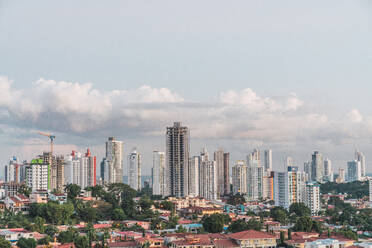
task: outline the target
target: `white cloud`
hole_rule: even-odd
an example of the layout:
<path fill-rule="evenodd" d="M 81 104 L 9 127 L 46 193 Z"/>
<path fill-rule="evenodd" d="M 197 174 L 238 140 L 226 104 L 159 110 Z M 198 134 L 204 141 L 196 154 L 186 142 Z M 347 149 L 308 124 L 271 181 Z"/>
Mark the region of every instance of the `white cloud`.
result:
<path fill-rule="evenodd" d="M 256 142 L 277 143 L 295 143 L 300 141 L 315 142 L 319 141 L 338 142 L 352 138 L 361 134 L 353 131 L 354 125 L 363 122 L 363 118 L 357 110 L 353 110 L 346 115 L 352 124 L 345 125 L 341 120 L 330 119 L 325 113 L 313 112 L 304 107 L 305 103 L 291 92 L 287 97 L 273 98 L 259 95 L 249 88 L 238 91 L 231 90 L 220 93 L 217 101 L 207 104 L 189 102 L 176 93 L 166 88 L 159 89 L 146 86 L 129 90 L 99 91 L 90 83 L 77 83 L 40 79 L 28 90 L 15 90 L 12 86 L 13 82 L 5 77 L 0 77 L 0 121 L 5 125 L 25 130 L 46 130 L 74 136 L 105 139 L 106 136 L 115 135 L 136 137 L 164 135 L 165 126 L 172 125 L 172 121 L 181 121 L 190 127 L 192 137 L 219 139 L 228 139 L 251 140 Z"/>

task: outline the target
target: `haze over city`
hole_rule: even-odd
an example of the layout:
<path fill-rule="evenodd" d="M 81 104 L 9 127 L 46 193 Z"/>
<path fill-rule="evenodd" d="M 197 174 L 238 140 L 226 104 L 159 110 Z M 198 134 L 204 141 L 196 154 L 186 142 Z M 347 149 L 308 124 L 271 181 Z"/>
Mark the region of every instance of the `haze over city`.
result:
<path fill-rule="evenodd" d="M 311 154 L 316 150 L 332 160 L 334 169 L 346 166 L 346 162 L 354 158 L 355 149 L 362 151 L 367 156 L 367 172 L 371 172 L 369 162 L 372 155 L 372 111 L 369 104 L 372 87 L 372 46 L 371 18 L 372 4 L 368 1 L 313 1 L 307 3 L 290 1 L 238 1 L 233 4 L 222 1 L 189 1 L 185 2 L 163 1 L 78 1 L 64 1 L 57 4 L 39 0 L 33 1 L 0 1 L 0 157 L 3 167 L 13 155 L 28 160 L 49 149 L 48 139 L 39 135 L 38 130 L 56 134 L 55 150 L 59 155 L 89 147 L 100 160 L 104 157 L 105 142 L 110 135 L 124 142 L 124 155 L 129 154 L 134 146 L 143 154 L 143 175 L 150 175 L 153 149 L 165 150 L 165 129 L 176 121 L 181 122 L 190 129 L 191 154 L 198 154 L 204 145 L 211 152 L 220 147 L 229 152 L 231 161 L 242 159 L 255 148 L 272 148 L 274 169 L 284 169 L 286 156 L 292 156 L 296 165 L 302 168 L 304 162 L 311 159 Z"/>

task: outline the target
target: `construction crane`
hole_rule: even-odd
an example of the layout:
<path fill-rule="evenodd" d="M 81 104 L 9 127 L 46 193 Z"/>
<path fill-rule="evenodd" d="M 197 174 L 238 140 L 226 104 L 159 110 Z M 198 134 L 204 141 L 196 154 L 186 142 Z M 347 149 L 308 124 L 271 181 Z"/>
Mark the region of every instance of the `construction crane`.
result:
<path fill-rule="evenodd" d="M 53 151 L 54 139 L 57 137 L 49 133 L 42 132 L 38 132 L 38 134 L 48 137 L 50 139 L 51 151 L 51 156 L 53 156 Z"/>

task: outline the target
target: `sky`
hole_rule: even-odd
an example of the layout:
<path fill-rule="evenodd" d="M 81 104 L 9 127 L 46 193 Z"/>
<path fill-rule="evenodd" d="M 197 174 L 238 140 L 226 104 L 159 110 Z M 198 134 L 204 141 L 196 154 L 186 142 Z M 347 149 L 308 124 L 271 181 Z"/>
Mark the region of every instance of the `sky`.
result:
<path fill-rule="evenodd" d="M 13 155 L 29 160 L 49 148 L 47 138 L 37 134 L 38 130 L 56 134 L 56 153 L 66 154 L 73 150 L 83 151 L 88 147 L 101 159 L 104 155 L 104 143 L 110 135 L 123 141 L 125 156 L 135 147 L 143 154 L 143 174 L 148 175 L 152 164 L 152 150 L 165 150 L 165 128 L 178 120 L 190 128 L 192 156 L 198 154 L 204 145 L 211 153 L 220 146 L 231 153 L 231 165 L 235 160 L 244 159 L 253 148 L 273 149 L 274 169 L 283 169 L 285 157 L 292 156 L 296 164 L 302 168 L 303 162 L 309 160 L 313 151 L 318 150 L 333 161 L 334 168 L 345 167 L 348 160 L 353 160 L 356 148 L 367 156 L 367 171 L 372 172 L 369 158 L 372 157 L 372 110 L 370 103 L 372 95 L 372 2 L 367 0 L 344 1 L 336 0 L 300 1 L 296 0 L 230 1 L 209 0 L 201 1 L 126 0 L 114 1 L 42 1 L 0 0 L 0 164 L 4 166 Z"/>

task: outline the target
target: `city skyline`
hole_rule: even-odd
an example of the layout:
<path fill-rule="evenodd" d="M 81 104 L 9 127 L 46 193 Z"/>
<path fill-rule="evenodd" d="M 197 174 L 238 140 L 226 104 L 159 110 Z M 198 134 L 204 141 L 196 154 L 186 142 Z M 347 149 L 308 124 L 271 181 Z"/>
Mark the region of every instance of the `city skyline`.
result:
<path fill-rule="evenodd" d="M 67 154 L 72 150 L 83 150 L 90 146 L 99 160 L 106 154 L 102 145 L 107 137 L 114 136 L 123 141 L 126 147 L 137 147 L 143 154 L 143 173 L 150 175 L 152 151 L 165 148 L 163 127 L 179 120 L 191 129 L 191 154 L 196 154 L 206 144 L 210 150 L 224 149 L 231 152 L 230 161 L 240 160 L 256 147 L 273 149 L 273 168 L 281 168 L 286 156 L 291 156 L 298 167 L 308 160 L 314 150 L 331 159 L 335 170 L 347 163 L 355 150 L 363 151 L 367 160 L 367 172 L 371 172 L 368 160 L 372 155 L 372 111 L 369 105 L 372 77 L 370 60 L 372 36 L 370 29 L 372 4 L 367 1 L 340 2 L 335 0 L 303 3 L 286 0 L 280 3 L 270 1 L 258 2 L 238 1 L 236 5 L 215 1 L 174 3 L 160 0 L 156 4 L 141 0 L 129 3 L 118 1 L 107 3 L 91 0 L 89 4 L 70 0 L 57 4 L 36 1 L 0 1 L 0 10 L 0 45 L 0 161 L 4 164 L 12 155 L 29 160 L 41 151 L 48 151 L 47 140 L 37 136 L 37 131 L 47 131 L 56 135 L 55 148 L 61 154 Z"/>

